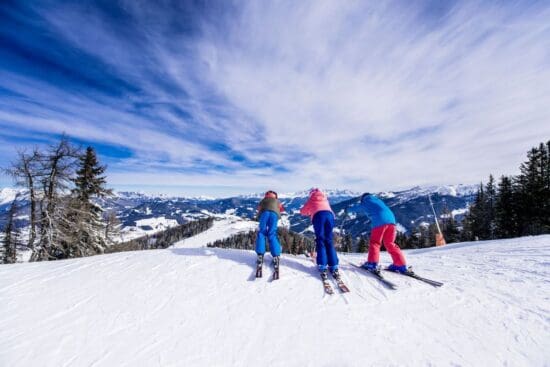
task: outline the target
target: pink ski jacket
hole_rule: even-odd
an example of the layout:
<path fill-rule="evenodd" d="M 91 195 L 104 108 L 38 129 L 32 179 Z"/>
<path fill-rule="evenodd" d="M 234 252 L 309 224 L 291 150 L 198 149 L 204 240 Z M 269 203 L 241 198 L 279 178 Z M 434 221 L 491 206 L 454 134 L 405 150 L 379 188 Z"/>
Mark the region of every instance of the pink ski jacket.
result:
<path fill-rule="evenodd" d="M 305 216 L 309 216 L 312 220 L 315 214 L 320 211 L 332 211 L 330 205 L 326 196 L 322 191 L 316 188 L 310 191 L 310 196 L 308 200 L 300 210 L 300 214 Z"/>

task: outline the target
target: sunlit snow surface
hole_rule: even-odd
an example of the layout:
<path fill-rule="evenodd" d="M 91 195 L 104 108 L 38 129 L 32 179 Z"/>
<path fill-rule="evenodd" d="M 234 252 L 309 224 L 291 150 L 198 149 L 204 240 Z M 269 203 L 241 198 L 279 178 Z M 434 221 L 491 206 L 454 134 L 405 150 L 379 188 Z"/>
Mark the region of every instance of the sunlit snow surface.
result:
<path fill-rule="evenodd" d="M 352 292 L 348 294 L 325 295 L 313 264 L 306 257 L 283 255 L 280 280 L 270 282 L 269 254 L 263 279 L 253 280 L 255 252 L 204 248 L 205 242 L 254 227 L 254 223 L 225 218 L 217 222 L 211 230 L 166 250 L 119 253 L 65 261 L 0 266 L 0 366 L 374 366 L 548 366 L 550 360 L 550 236 L 449 245 L 445 247 L 405 252 L 419 274 L 445 282 L 440 289 L 394 274 L 386 275 L 400 287 L 397 291 L 386 290 L 375 280 L 349 264 L 364 261 L 364 255 L 340 256 L 342 273 Z M 383 253 L 383 264 L 389 264 L 389 258 Z"/>

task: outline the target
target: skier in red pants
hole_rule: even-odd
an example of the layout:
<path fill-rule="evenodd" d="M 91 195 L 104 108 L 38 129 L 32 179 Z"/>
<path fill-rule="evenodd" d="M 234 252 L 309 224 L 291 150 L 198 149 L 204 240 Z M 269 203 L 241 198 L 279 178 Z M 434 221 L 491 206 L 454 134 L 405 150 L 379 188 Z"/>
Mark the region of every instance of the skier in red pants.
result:
<path fill-rule="evenodd" d="M 393 262 L 386 270 L 403 273 L 407 271 L 407 267 L 405 258 L 399 246 L 395 243 L 396 235 L 396 221 L 393 213 L 382 200 L 369 193 L 366 193 L 361 196 L 361 204 L 367 215 L 371 219 L 372 227 L 367 262 L 362 265 L 365 269 L 372 271 L 379 271 L 378 265 L 380 253 L 380 248 L 383 242 L 386 249 L 392 258 Z"/>

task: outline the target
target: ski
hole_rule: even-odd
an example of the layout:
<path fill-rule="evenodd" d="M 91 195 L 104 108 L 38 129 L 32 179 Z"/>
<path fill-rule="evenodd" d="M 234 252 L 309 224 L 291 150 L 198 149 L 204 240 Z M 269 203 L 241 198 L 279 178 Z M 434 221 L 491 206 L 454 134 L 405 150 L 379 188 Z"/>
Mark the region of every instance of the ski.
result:
<path fill-rule="evenodd" d="M 338 273 L 335 275 L 334 273 L 332 274 L 339 289 L 342 293 L 346 293 L 351 291 L 349 289 L 347 286 L 341 278 L 340 274 Z"/>
<path fill-rule="evenodd" d="M 336 282 L 338 287 L 342 293 L 346 293 L 350 292 L 350 291 L 346 284 L 341 280 L 337 280 Z"/>
<path fill-rule="evenodd" d="M 383 269 L 386 271 L 395 273 L 410 277 L 426 283 L 435 287 L 439 287 L 443 285 L 444 283 L 426 278 L 420 276 L 415 273 L 411 270 L 408 270 L 408 271 L 404 273 L 394 272 L 390 270 L 386 269 Z"/>
<path fill-rule="evenodd" d="M 397 286 L 393 283 L 384 278 L 379 271 L 371 271 L 366 269 L 361 266 L 355 264 L 351 264 L 354 266 L 365 271 L 366 272 L 372 275 L 377 279 L 385 286 L 388 288 L 393 290 L 397 289 Z"/>
<path fill-rule="evenodd" d="M 333 288 L 330 283 L 329 283 L 327 274 L 323 272 L 320 275 L 322 280 L 325 293 L 332 295 L 334 292 Z"/>

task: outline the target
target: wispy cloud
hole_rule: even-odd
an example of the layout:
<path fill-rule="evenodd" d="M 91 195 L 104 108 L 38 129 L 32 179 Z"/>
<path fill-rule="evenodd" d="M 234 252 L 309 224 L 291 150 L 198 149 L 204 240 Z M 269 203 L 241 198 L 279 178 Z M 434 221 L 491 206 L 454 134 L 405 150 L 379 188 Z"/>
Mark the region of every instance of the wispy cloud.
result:
<path fill-rule="evenodd" d="M 399 188 L 419 184 L 478 181 L 490 173 L 514 173 L 528 148 L 550 136 L 550 6 L 544 2 L 366 2 L 300 1 L 222 3 L 205 5 L 152 5 L 145 1 L 122 1 L 114 5 L 52 4 L 48 2 L 6 7 L 0 13 L 0 42 L 7 44 L 0 53 L 0 133 L 5 141 L 41 136 L 45 139 L 65 131 L 78 140 L 113 147 L 102 151 L 110 166 L 110 179 L 116 185 L 202 185 L 249 189 L 271 186 L 283 191 L 316 185 L 370 190 Z"/>

